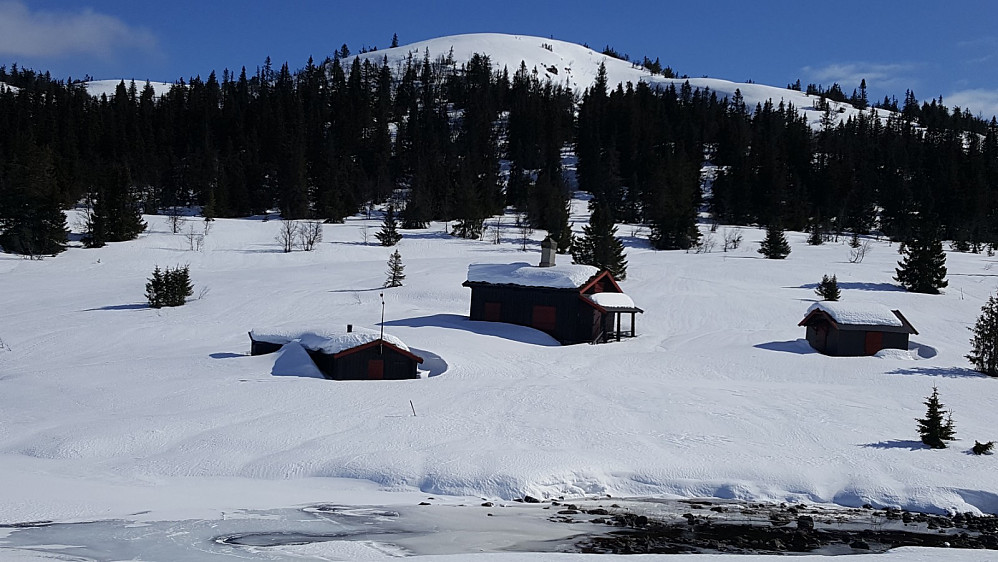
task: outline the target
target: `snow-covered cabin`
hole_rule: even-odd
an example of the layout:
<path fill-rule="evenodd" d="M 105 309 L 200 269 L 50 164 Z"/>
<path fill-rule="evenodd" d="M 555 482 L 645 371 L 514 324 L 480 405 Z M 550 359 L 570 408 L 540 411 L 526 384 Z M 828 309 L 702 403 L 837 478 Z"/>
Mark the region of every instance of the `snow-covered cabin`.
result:
<path fill-rule="evenodd" d="M 635 314 L 643 312 L 621 289 L 610 273 L 587 265 L 554 265 L 553 252 L 545 252 L 541 267 L 522 262 L 507 264 L 470 264 L 467 279 L 462 285 L 472 289 L 470 315 L 471 320 L 502 322 L 532 327 L 549 334 L 563 344 L 587 343 L 601 343 L 626 336 L 635 337 Z M 624 317 L 629 318 L 629 325 L 621 325 Z"/>
<path fill-rule="evenodd" d="M 799 326 L 806 326 L 806 339 L 812 347 L 823 354 L 837 356 L 856 356 L 873 355 L 883 349 L 908 349 L 909 334 L 919 334 L 901 312 L 876 303 L 849 303 L 824 301 L 811 305 Z"/>
<path fill-rule="evenodd" d="M 372 380 L 389 379 L 393 380 L 418 378 L 417 365 L 423 362 L 422 358 L 412 353 L 406 345 L 396 337 L 370 330 L 354 329 L 348 325 L 346 332 L 333 332 L 326 330 L 272 330 L 266 331 L 254 330 L 249 332 L 252 356 L 275 352 L 287 343 L 296 342 L 302 346 L 326 378 L 338 380 Z"/>

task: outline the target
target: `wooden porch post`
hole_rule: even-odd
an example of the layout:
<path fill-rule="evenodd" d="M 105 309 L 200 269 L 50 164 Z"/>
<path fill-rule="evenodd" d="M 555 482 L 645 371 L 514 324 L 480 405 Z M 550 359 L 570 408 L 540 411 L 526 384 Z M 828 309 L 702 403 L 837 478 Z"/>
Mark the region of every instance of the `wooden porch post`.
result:
<path fill-rule="evenodd" d="M 636 318 L 636 313 L 632 311 L 631 314 L 631 337 L 635 337 L 636 335 L 636 330 L 635 326 Z"/>
<path fill-rule="evenodd" d="M 621 313 L 616 311 L 615 315 L 616 327 L 616 340 L 619 342 L 621 339 Z"/>

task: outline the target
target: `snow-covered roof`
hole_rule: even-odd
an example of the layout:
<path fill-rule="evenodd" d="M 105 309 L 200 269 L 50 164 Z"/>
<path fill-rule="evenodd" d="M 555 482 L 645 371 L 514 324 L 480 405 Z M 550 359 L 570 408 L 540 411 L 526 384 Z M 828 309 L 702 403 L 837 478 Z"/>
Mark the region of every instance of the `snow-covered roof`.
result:
<path fill-rule="evenodd" d="M 250 336 L 252 340 L 281 345 L 294 341 L 306 349 L 332 355 L 382 339 L 386 342 L 404 351 L 409 351 L 408 347 L 398 338 L 388 334 L 382 334 L 377 331 L 360 328 L 354 328 L 353 332 L 322 330 L 288 329 L 252 330 Z"/>
<path fill-rule="evenodd" d="M 889 308 L 883 305 L 874 303 L 861 303 L 830 301 L 813 303 L 809 308 L 805 316 L 816 310 L 820 310 L 826 313 L 837 323 L 841 325 L 864 325 L 902 327 L 905 326 L 900 317 Z"/>
<path fill-rule="evenodd" d="M 559 265 L 548 267 L 538 267 L 525 262 L 519 262 L 510 264 L 470 264 L 468 270 L 468 283 L 478 282 L 496 284 L 503 284 L 533 287 L 558 288 L 579 288 L 586 284 L 592 277 L 599 273 L 599 269 L 593 266 L 585 265 Z"/>
<path fill-rule="evenodd" d="M 623 293 L 602 292 L 586 295 L 589 300 L 605 309 L 636 309 L 634 302 L 629 296 Z"/>

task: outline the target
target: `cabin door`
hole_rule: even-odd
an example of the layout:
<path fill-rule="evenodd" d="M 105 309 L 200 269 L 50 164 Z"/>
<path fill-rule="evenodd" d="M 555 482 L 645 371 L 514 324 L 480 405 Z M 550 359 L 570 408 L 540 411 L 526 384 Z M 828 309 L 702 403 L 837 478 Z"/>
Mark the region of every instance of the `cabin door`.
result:
<path fill-rule="evenodd" d="M 883 349 L 883 332 L 867 332 L 865 338 L 865 355 L 873 355 Z"/>
<path fill-rule="evenodd" d="M 492 322 L 502 322 L 502 307 L 500 302 L 486 302 L 484 305 L 484 320 Z"/>
<path fill-rule="evenodd" d="M 829 327 L 826 322 L 819 322 L 815 327 L 815 340 L 814 345 L 816 350 L 823 353 L 826 352 Z"/>
<path fill-rule="evenodd" d="M 555 332 L 557 325 L 557 310 L 555 306 L 534 305 L 532 312 L 532 327 L 538 330 L 550 333 Z"/>
<path fill-rule="evenodd" d="M 384 359 L 372 359 L 368 361 L 367 370 L 368 380 L 382 380 L 384 377 Z"/>

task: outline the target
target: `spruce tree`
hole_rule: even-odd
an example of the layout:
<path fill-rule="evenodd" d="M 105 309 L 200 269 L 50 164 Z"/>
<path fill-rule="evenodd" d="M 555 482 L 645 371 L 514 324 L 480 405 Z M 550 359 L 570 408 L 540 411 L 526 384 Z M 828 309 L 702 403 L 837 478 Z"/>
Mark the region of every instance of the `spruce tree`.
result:
<path fill-rule="evenodd" d="M 627 263 L 622 243 L 615 235 L 617 231 L 612 215 L 608 207 L 602 204 L 597 204 L 594 209 L 588 225 L 583 228 L 584 235 L 575 241 L 571 251 L 575 263 L 595 266 L 600 269 L 609 271 L 613 277 L 619 280 L 625 279 Z"/>
<path fill-rule="evenodd" d="M 146 296 L 149 306 L 153 308 L 162 308 L 166 290 L 163 273 L 160 268 L 156 266 L 151 277 L 146 284 Z"/>
<path fill-rule="evenodd" d="M 393 206 L 389 205 L 385 212 L 381 228 L 375 235 L 382 246 L 390 247 L 396 245 L 402 239 L 402 235 L 398 231 L 398 220 Z"/>
<path fill-rule="evenodd" d="M 816 220 L 811 223 L 809 231 L 809 235 L 806 242 L 810 245 L 820 245 L 824 243 L 824 236 L 819 221 Z"/>
<path fill-rule="evenodd" d="M 998 376 L 998 299 L 992 295 L 982 308 L 982 312 L 972 331 L 974 335 L 971 340 L 972 350 L 966 357 L 971 361 L 975 369 L 990 376 Z"/>
<path fill-rule="evenodd" d="M 767 227 L 766 235 L 758 251 L 759 253 L 764 255 L 768 259 L 785 259 L 791 252 L 791 248 L 787 240 L 783 229 L 779 225 L 774 223 Z"/>
<path fill-rule="evenodd" d="M 815 290 L 816 294 L 824 301 L 838 301 L 841 295 L 839 288 L 838 288 L 836 276 L 834 274 L 830 279 L 827 275 L 823 275 L 822 281 L 820 282 Z"/>
<path fill-rule="evenodd" d="M 933 387 L 932 395 L 923 403 L 927 406 L 926 418 L 917 418 L 918 430 L 923 443 L 934 449 L 946 448 L 946 441 L 955 441 L 955 429 L 950 413 L 943 409 L 943 404 L 939 401 L 937 388 Z"/>
<path fill-rule="evenodd" d="M 186 298 L 193 295 L 193 286 L 190 279 L 189 270 L 189 265 L 181 267 L 177 267 L 172 270 L 168 268 L 166 272 L 166 282 L 168 289 L 168 299 L 164 306 L 183 306 L 186 302 Z"/>
<path fill-rule="evenodd" d="M 82 240 L 86 247 L 101 247 L 110 242 L 133 240 L 146 228 L 146 224 L 142 219 L 138 203 L 130 191 L 131 183 L 126 172 L 120 167 L 114 167 L 102 178 L 101 183 L 91 194 L 88 199 L 90 207 L 86 223 L 87 231 Z"/>
<path fill-rule="evenodd" d="M 161 269 L 156 266 L 151 277 L 146 284 L 146 297 L 150 307 L 155 308 L 183 306 L 186 302 L 186 298 L 193 295 L 193 286 L 190 279 L 189 264 L 182 267 Z"/>
<path fill-rule="evenodd" d="M 400 254 L 397 248 L 388 260 L 388 276 L 383 286 L 386 288 L 399 287 L 403 285 L 402 281 L 405 279 L 404 270 L 404 265 Z"/>
<path fill-rule="evenodd" d="M 4 165 L 0 155 L 0 245 L 3 251 L 33 257 L 56 254 L 65 250 L 68 238 L 65 215 L 58 202 L 55 167 L 49 150 L 39 149 L 32 142 L 21 156 Z"/>
<path fill-rule="evenodd" d="M 895 279 L 908 291 L 917 293 L 938 294 L 940 289 L 944 288 L 949 284 L 945 279 L 947 270 L 945 266 L 946 258 L 941 241 L 931 228 L 926 225 L 922 225 L 908 242 L 904 244 L 901 251 L 903 258 L 898 263 Z"/>

